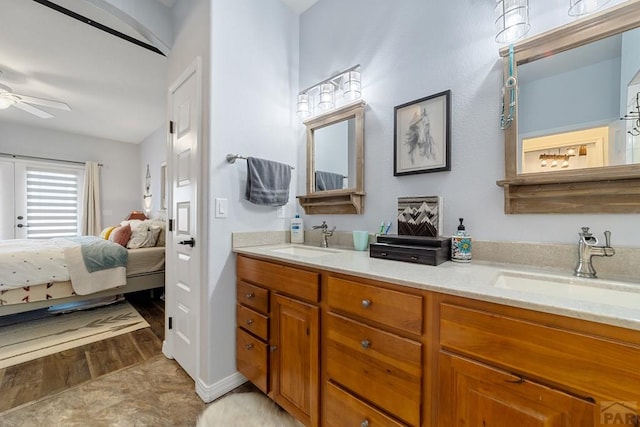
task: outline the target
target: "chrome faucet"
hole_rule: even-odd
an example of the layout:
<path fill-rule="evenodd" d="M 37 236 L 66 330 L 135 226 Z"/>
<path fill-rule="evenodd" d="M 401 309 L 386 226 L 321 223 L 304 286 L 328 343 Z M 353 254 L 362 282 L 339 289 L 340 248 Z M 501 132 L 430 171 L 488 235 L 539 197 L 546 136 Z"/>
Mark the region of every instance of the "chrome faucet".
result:
<path fill-rule="evenodd" d="M 324 220 L 321 225 L 317 225 L 312 227 L 312 229 L 321 229 L 321 234 L 322 238 L 321 243 L 321 247 L 326 248 L 328 247 L 328 243 L 327 238 L 332 236 L 336 228 L 335 225 L 329 232 L 328 227 L 328 226 Z"/>
<path fill-rule="evenodd" d="M 579 260 L 577 265 L 574 270 L 574 276 L 586 278 L 596 278 L 596 272 L 592 264 L 592 257 L 597 256 L 610 257 L 615 255 L 615 250 L 611 246 L 611 231 L 604 231 L 605 241 L 605 246 L 596 246 L 598 243 L 598 239 L 589 232 L 589 227 L 582 227 L 582 232 L 578 234 L 580 235 L 579 246 Z"/>

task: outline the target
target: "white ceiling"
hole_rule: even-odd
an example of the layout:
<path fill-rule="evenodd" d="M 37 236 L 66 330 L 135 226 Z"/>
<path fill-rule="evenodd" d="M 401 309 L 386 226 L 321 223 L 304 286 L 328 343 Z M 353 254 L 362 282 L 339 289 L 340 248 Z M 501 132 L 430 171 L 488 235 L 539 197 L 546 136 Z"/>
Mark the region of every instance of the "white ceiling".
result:
<path fill-rule="evenodd" d="M 83 23 L 35 2 L 27 0 L 0 0 L 0 9 L 5 18 L 0 26 L 0 83 L 10 87 L 14 93 L 65 102 L 72 108 L 70 112 L 42 107 L 38 107 L 54 115 L 52 119 L 42 119 L 12 107 L 0 112 L 1 120 L 126 142 L 138 143 L 160 127 L 165 120 L 167 58 Z M 56 0 L 56 3 L 142 41 L 148 42 L 141 35 L 118 19 L 87 2 L 76 0 Z"/>
<path fill-rule="evenodd" d="M 14 93 L 67 103 L 73 111 L 65 111 L 37 106 L 54 115 L 54 119 L 42 119 L 13 107 L 0 111 L 0 120 L 130 143 L 139 143 L 165 123 L 167 58 L 126 41 L 30 0 L 0 0 L 0 9 L 4 18 L 0 27 L 0 84 L 8 86 Z M 140 33 L 114 16 L 95 6 L 95 2 L 80 0 L 52 0 L 57 4 L 144 42 L 148 42 Z M 281 0 L 299 15 L 319 0 Z M 172 7 L 177 0 L 156 0 L 166 7 Z"/>

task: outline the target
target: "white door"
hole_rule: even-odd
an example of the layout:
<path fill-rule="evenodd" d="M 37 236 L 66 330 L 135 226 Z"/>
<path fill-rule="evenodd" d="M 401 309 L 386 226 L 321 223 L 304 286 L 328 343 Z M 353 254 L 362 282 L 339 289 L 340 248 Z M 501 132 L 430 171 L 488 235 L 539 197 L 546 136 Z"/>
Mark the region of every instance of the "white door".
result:
<path fill-rule="evenodd" d="M 200 59 L 198 58 L 169 89 L 169 107 L 172 132 L 170 136 L 168 164 L 170 184 L 170 198 L 169 219 L 173 221 L 172 230 L 168 235 L 167 247 L 166 290 L 167 326 L 166 331 L 168 356 L 173 357 L 191 377 L 195 379 L 199 348 L 198 343 L 199 296 L 200 292 L 202 247 L 205 243 L 198 234 L 198 184 L 201 168 L 201 155 L 199 151 L 200 127 Z"/>

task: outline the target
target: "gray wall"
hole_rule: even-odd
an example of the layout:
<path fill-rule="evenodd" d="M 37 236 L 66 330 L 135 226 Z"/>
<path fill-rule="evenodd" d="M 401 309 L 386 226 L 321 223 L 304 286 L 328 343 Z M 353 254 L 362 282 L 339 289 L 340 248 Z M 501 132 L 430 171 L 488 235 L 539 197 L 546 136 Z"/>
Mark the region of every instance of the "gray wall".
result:
<path fill-rule="evenodd" d="M 612 230 L 614 246 L 637 246 L 638 215 L 504 215 L 503 210 L 503 191 L 495 183 L 504 177 L 503 134 L 499 127 L 500 89 L 502 85 L 502 64 L 498 54 L 499 46 L 494 41 L 494 2 L 470 0 L 447 2 L 368 0 L 322 0 L 302 15 L 300 25 L 300 88 L 310 86 L 337 71 L 358 63 L 362 65 L 363 95 L 368 104 L 365 120 L 365 214 L 361 216 L 316 216 L 304 219 L 308 226 L 325 219 L 340 230 L 367 229 L 372 232 L 382 220 L 393 220 L 398 197 L 414 195 L 441 195 L 444 200 L 444 234 L 453 234 L 458 217 L 464 217 L 467 229 L 476 239 L 491 240 L 575 243 L 580 226 L 590 226 L 599 237 L 604 230 Z M 393 177 L 393 107 L 447 89 L 452 90 L 451 127 L 452 171 L 399 177 Z M 567 15 L 568 3 L 551 0 L 531 1 L 530 17 L 532 28 L 529 36 L 568 23 L 573 19 Z M 298 188 L 304 188 L 304 137 L 298 140 L 299 154 Z"/>
<path fill-rule="evenodd" d="M 26 126 L 0 121 L 0 152 L 15 154 L 84 162 L 89 161 L 95 161 L 103 164 L 101 171 L 101 194 L 102 222 L 103 226 L 114 225 L 122 221 L 131 210 L 138 210 L 142 209 L 141 198 L 143 189 L 139 182 L 140 157 L 138 145 L 62 132 Z"/>

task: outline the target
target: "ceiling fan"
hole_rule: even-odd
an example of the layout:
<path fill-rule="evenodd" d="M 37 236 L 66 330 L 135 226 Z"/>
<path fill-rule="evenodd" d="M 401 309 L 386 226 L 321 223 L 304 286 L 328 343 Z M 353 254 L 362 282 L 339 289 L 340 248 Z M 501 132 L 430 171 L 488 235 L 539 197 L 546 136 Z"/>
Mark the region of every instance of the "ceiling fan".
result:
<path fill-rule="evenodd" d="M 44 119 L 53 118 L 53 115 L 39 108 L 35 107 L 31 104 L 68 111 L 72 111 L 69 105 L 63 102 L 54 101 L 15 93 L 7 86 L 0 84 L 0 109 L 5 109 L 12 106 L 19 109 Z"/>

